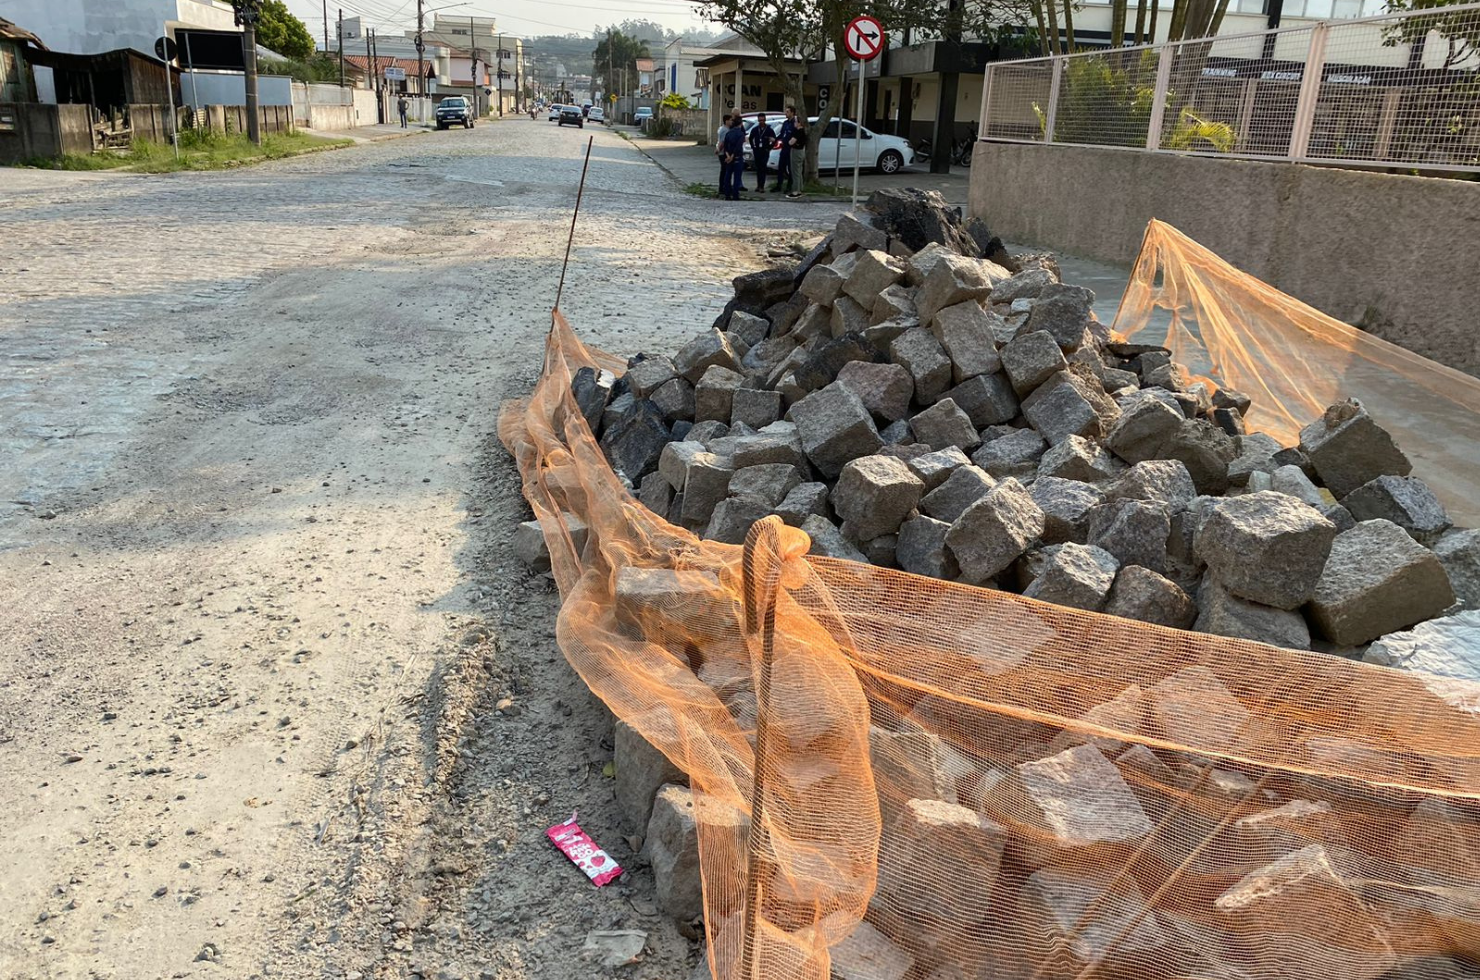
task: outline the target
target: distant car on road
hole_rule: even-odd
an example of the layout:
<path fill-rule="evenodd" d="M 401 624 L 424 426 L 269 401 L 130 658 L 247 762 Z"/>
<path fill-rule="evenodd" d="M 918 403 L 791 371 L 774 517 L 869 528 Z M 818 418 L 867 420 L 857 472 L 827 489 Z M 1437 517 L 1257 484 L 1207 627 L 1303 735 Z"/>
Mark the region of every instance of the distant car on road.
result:
<path fill-rule="evenodd" d="M 459 123 L 466 129 L 474 128 L 474 115 L 471 105 L 465 97 L 456 96 L 444 98 L 438 105 L 435 111 L 436 126 L 440 130 L 445 130 L 455 123 Z"/>
<path fill-rule="evenodd" d="M 584 117 L 581 108 L 576 106 L 562 106 L 558 121 L 558 126 L 563 126 L 569 124 L 575 125 L 579 128 L 584 128 Z"/>
<path fill-rule="evenodd" d="M 548 120 L 554 122 L 559 122 L 561 111 L 564 107 L 559 104 L 552 104 L 549 108 Z"/>
<path fill-rule="evenodd" d="M 655 116 L 652 107 L 643 106 L 636 109 L 634 113 L 634 124 L 640 127 L 645 122 L 650 120 Z"/>
<path fill-rule="evenodd" d="M 589 110 L 588 119 L 593 122 L 604 123 L 604 110 L 598 106 L 592 106 Z"/>

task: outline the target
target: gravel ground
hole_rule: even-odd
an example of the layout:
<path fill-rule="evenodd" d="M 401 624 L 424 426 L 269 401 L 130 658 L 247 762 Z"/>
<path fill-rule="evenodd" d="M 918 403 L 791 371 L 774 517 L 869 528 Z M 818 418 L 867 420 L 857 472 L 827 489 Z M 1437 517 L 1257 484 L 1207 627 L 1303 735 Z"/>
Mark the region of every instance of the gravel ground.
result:
<path fill-rule="evenodd" d="M 0 170 L 0 338 L 0 869 L 0 977 L 305 977 L 570 978 L 603 974 L 577 957 L 588 929 L 633 927 L 649 933 L 649 953 L 626 977 L 685 977 L 699 948 L 653 908 L 650 879 L 620 834 L 610 783 L 610 719 L 567 668 L 552 639 L 558 597 L 546 578 L 529 575 L 510 554 L 511 526 L 526 515 L 513 466 L 493 435 L 499 405 L 534 382 L 587 135 L 596 145 L 563 308 L 586 338 L 616 353 L 675 349 L 723 306 L 729 277 L 760 266 L 766 245 L 832 222 L 834 208 L 730 205 L 693 199 L 614 134 L 519 120 L 392 141 L 222 173 L 156 177 Z M 543 828 L 573 813 L 633 874 L 598 892 L 543 839 Z"/>

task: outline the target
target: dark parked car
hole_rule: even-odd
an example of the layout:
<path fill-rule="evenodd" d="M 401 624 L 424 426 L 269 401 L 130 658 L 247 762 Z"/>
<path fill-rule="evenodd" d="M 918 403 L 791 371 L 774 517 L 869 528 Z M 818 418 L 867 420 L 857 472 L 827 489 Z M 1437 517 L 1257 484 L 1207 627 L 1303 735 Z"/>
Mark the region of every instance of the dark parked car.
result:
<path fill-rule="evenodd" d="M 473 111 L 467 99 L 463 97 L 449 97 L 442 99 L 435 111 L 436 126 L 440 130 L 444 130 L 457 123 L 468 129 L 473 128 L 474 124 Z"/>
<path fill-rule="evenodd" d="M 573 106 L 562 106 L 558 125 L 563 126 L 569 124 L 575 125 L 579 128 L 584 128 L 584 115 L 581 107 Z"/>

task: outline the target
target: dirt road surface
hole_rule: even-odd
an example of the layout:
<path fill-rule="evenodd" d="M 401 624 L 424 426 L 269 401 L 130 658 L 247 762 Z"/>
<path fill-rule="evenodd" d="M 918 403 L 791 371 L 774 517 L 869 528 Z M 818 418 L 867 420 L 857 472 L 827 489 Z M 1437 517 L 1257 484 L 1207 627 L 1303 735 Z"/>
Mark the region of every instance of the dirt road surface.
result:
<path fill-rule="evenodd" d="M 760 266 L 765 244 L 831 221 L 829 209 L 732 206 L 682 196 L 658 169 L 612 133 L 519 120 L 403 139 L 225 173 L 158 177 L 0 170 L 0 778 L 0 976 L 11 978 L 297 977 L 578 978 L 606 972 L 577 956 L 589 929 L 644 929 L 649 953 L 621 975 L 670 980 L 688 975 L 699 949 L 653 907 L 650 879 L 621 833 L 604 765 L 610 760 L 609 719 L 567 667 L 552 639 L 557 593 L 510 554 L 511 527 L 526 516 L 514 469 L 493 435 L 500 402 L 528 391 L 536 375 L 587 135 L 596 147 L 563 308 L 588 339 L 616 353 L 675 349 L 723 305 L 729 277 Z M 583 824 L 633 873 L 598 892 L 544 840 L 543 829 L 579 810 Z"/>

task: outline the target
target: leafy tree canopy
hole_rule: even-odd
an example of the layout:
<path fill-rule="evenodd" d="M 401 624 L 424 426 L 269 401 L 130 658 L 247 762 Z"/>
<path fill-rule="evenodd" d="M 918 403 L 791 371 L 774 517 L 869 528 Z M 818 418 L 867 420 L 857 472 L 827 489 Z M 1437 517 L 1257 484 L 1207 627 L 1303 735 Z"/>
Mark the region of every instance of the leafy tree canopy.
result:
<path fill-rule="evenodd" d="M 258 44 L 292 60 L 306 60 L 314 54 L 315 48 L 313 37 L 304 22 L 290 12 L 283 0 L 263 0 L 256 30 Z"/>

